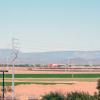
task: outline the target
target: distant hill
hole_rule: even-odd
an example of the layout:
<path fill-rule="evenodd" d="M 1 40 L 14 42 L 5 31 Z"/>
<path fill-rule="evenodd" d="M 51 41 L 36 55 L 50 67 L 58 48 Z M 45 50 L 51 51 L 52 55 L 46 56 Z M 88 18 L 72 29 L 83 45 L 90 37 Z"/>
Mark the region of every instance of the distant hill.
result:
<path fill-rule="evenodd" d="M 100 51 L 53 51 L 51 52 L 35 52 L 27 53 L 19 52 L 18 57 L 16 61 L 16 64 L 49 64 L 53 63 L 64 64 L 68 64 L 66 63 L 73 64 L 81 65 L 84 64 L 82 65 L 91 64 L 100 65 Z M 11 63 L 11 58 L 13 58 L 12 51 L 13 50 L 7 49 L 0 49 L 0 63 Z"/>

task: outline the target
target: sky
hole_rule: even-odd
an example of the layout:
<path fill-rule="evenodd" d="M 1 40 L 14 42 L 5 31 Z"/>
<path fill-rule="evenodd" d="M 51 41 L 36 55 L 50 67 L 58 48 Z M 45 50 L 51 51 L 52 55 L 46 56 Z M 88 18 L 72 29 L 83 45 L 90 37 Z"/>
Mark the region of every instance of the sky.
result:
<path fill-rule="evenodd" d="M 38 52 L 53 51 L 57 51 L 82 50 L 100 50 L 100 0 L 0 0 L 0 48 L 11 48 L 11 43 L 12 38 L 15 38 L 19 39 L 19 44 L 18 46 L 22 52 Z"/>

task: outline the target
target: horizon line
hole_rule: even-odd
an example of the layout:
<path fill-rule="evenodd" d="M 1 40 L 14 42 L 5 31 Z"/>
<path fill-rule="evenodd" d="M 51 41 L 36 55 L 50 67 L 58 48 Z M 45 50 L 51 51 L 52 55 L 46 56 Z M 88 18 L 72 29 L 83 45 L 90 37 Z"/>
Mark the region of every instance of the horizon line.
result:
<path fill-rule="evenodd" d="M 48 50 L 42 51 L 44 50 L 38 51 L 34 51 L 30 50 L 32 51 L 24 50 L 26 51 L 22 50 L 18 50 L 21 52 L 26 53 L 37 53 L 50 52 L 70 52 L 68 51 L 73 52 L 73 51 L 86 52 L 92 52 L 96 51 L 94 52 L 98 51 L 96 52 L 100 51 L 100 50 L 80 50 L 76 49 L 78 50 L 74 49 L 76 50 Z M 13 50 L 10 48 L 0 48 L 2 50 Z"/>

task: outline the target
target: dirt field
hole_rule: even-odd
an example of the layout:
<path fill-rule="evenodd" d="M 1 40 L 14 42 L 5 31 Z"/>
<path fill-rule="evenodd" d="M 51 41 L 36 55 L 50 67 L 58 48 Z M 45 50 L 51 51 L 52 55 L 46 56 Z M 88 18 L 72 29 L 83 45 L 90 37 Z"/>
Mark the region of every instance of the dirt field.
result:
<path fill-rule="evenodd" d="M 64 70 L 59 69 L 55 70 L 57 69 L 51 69 L 53 70 L 47 69 L 38 69 L 31 67 L 15 67 L 15 74 L 67 74 L 65 73 L 70 74 L 76 74 L 80 73 L 78 74 L 82 73 L 86 74 L 87 72 L 88 74 L 91 73 L 89 74 L 94 73 L 100 73 L 100 70 L 96 69 L 98 70 L 92 70 L 94 69 L 88 70 L 68 70 L 64 69 L 66 70 L 62 69 Z M 10 67 L 6 67 L 3 69 L 8 70 L 8 73 L 11 74 L 12 72 L 12 68 Z M 1 66 L 0 69 L 1 70 L 2 70 Z"/>
<path fill-rule="evenodd" d="M 89 92 L 90 94 L 94 94 L 94 92 L 97 92 L 96 87 L 97 82 L 98 78 L 26 78 L 28 79 L 24 78 L 17 78 L 16 77 L 15 82 L 33 82 L 33 84 L 29 84 L 23 85 L 25 84 L 15 86 L 15 95 L 18 99 L 19 100 L 28 100 L 28 98 L 35 98 L 39 100 L 41 97 L 41 96 L 50 92 L 56 92 L 54 91 L 60 92 L 64 94 L 65 94 L 72 91 L 80 91 Z M 79 74 L 77 73 L 82 74 L 84 74 L 89 73 L 87 74 L 91 73 L 89 74 L 96 73 L 100 73 L 99 71 L 71 71 L 71 72 L 66 70 L 62 71 L 49 71 L 33 70 L 27 67 L 22 67 L 24 68 L 18 67 L 16 68 L 15 69 L 15 74 Z M 10 71 L 6 74 L 10 74 L 12 73 L 11 68 L 7 68 L 5 69 Z M 5 81 L 7 82 L 11 82 L 11 78 L 6 78 Z M 6 93 L 6 96 L 11 95 L 11 93 Z M 34 84 L 36 83 L 41 83 L 39 84 Z M 51 83 L 56 83 L 54 84 L 49 84 Z M 1 78 L 0 81 L 1 82 L 2 82 Z M 43 84 L 46 83 L 48 84 Z M 69 84 L 70 83 L 72 84 Z"/>
<path fill-rule="evenodd" d="M 28 100 L 28 98 L 35 98 L 39 100 L 41 97 L 41 96 L 46 94 L 50 92 L 56 92 L 54 91 L 60 92 L 64 94 L 65 94 L 72 91 L 81 91 L 88 92 L 90 94 L 95 94 L 93 93 L 98 91 L 96 89 L 96 85 L 97 83 L 95 82 L 78 82 L 72 85 L 66 84 L 62 84 L 48 85 L 40 85 L 36 84 L 26 85 L 21 85 L 15 86 L 15 95 L 18 99 L 19 100 Z M 7 93 L 6 95 L 11 95 L 11 93 Z"/>

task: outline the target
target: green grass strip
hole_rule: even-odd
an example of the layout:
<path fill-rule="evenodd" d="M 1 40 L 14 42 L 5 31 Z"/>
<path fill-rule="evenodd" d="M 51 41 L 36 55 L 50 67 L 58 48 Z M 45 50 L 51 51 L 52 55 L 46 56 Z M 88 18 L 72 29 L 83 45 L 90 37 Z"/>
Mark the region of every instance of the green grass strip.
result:
<path fill-rule="evenodd" d="M 15 78 L 72 78 L 73 75 L 73 78 L 100 78 L 100 74 L 72 74 L 74 75 L 70 74 L 17 74 L 16 73 Z M 12 75 L 10 74 L 5 74 L 5 78 L 12 78 Z M 2 78 L 2 74 L 0 74 L 0 78 Z"/>

